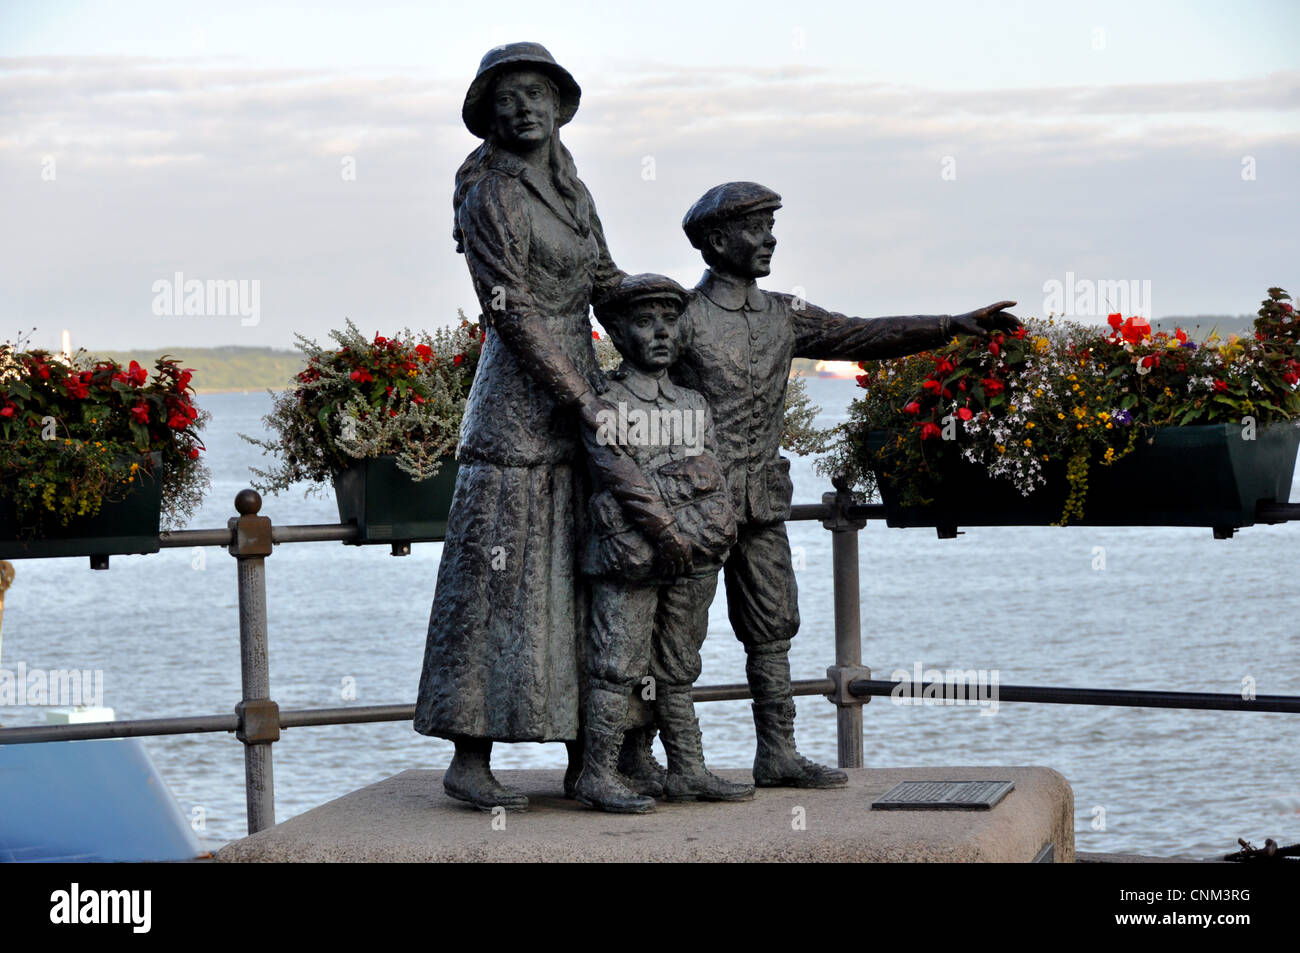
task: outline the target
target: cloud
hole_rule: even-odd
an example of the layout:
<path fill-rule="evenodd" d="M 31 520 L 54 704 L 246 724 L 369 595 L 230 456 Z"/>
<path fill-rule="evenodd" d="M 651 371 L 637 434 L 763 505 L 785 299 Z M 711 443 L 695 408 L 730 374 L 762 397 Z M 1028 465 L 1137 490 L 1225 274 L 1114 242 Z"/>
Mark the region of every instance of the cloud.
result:
<path fill-rule="evenodd" d="M 725 179 L 754 178 L 784 192 L 772 288 L 803 285 L 816 303 L 855 313 L 904 313 L 973 307 L 1007 294 L 1038 310 L 1042 283 L 1069 270 L 1092 278 L 1151 278 L 1162 311 L 1249 311 L 1267 286 L 1292 280 L 1276 209 L 1296 207 L 1300 71 L 1238 81 L 962 91 L 857 83 L 833 70 L 809 67 L 679 68 L 644 61 L 622 63 L 586 78 L 583 108 L 563 135 L 598 203 L 616 260 L 628 270 L 660 270 L 692 284 L 701 265 L 679 232 L 680 215 L 704 189 Z M 377 328 L 449 322 L 458 307 L 476 310 L 464 265 L 450 241 L 450 196 L 453 171 L 475 143 L 459 122 L 463 89 L 427 74 L 251 67 L 238 61 L 89 57 L 0 58 L 0 195 L 7 221 L 0 238 L 0 274 L 8 332 L 36 323 L 55 341 L 58 327 L 99 346 L 235 343 L 288 345 L 297 330 L 318 338 L 348 315 Z M 251 329 L 233 319 L 161 320 L 149 312 L 151 281 L 177 271 L 201 278 L 260 279 L 264 321 Z M 1246 155 L 1256 161 L 1256 179 L 1241 177 Z M 941 177 L 944 159 L 952 159 L 956 179 Z"/>

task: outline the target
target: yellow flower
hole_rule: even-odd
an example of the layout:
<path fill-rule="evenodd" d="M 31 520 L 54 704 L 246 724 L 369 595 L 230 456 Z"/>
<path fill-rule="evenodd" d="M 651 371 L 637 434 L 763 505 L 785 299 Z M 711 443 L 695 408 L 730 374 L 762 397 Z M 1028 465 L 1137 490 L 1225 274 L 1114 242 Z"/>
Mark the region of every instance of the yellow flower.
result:
<path fill-rule="evenodd" d="M 1027 447 L 1032 447 L 1033 443 L 1031 439 L 1026 438 L 1024 441 L 1024 445 Z"/>
<path fill-rule="evenodd" d="M 1065 416 L 1063 412 L 1058 412 L 1057 416 L 1058 418 L 1059 419 L 1064 420 Z"/>
<path fill-rule="evenodd" d="M 133 462 L 130 467 L 130 471 L 133 475 L 139 468 L 139 464 Z"/>
<path fill-rule="evenodd" d="M 1035 423 L 1032 421 L 1030 421 L 1026 423 L 1026 429 L 1032 429 L 1035 427 Z"/>
<path fill-rule="evenodd" d="M 1005 453 L 1006 449 L 1005 445 L 1000 444 L 996 444 L 995 446 L 999 454 Z"/>

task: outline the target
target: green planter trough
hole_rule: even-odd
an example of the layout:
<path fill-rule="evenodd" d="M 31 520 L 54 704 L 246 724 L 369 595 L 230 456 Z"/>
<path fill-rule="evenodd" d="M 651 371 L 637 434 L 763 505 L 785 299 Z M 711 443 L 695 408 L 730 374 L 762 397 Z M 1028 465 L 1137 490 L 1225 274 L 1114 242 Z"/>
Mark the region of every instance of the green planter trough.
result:
<path fill-rule="evenodd" d="M 106 569 L 106 556 L 121 554 L 149 554 L 158 552 L 161 502 L 161 480 L 144 476 L 122 500 L 105 502 L 95 517 L 73 519 L 65 527 L 55 521 L 39 526 L 19 519 L 14 501 L 6 499 L 0 502 L 0 559 L 91 556 L 93 565 Z"/>
<path fill-rule="evenodd" d="M 350 543 L 357 545 L 396 544 L 425 541 L 440 541 L 444 539 L 458 467 L 454 457 L 444 457 L 438 473 L 428 480 L 417 482 L 397 467 L 395 456 L 389 455 L 358 462 L 336 476 L 334 482 L 340 521 L 344 523 L 355 522 L 359 530 L 359 537 Z"/>
<path fill-rule="evenodd" d="M 1154 428 L 1149 439 L 1141 436 L 1133 451 L 1109 467 L 1094 463 L 1090 468 L 1083 518 L 1070 520 L 1070 525 L 1105 526 L 1175 526 L 1214 527 L 1218 535 L 1255 523 L 1258 503 L 1288 503 L 1300 435 L 1300 428 L 1291 422 L 1259 427 L 1254 440 L 1243 439 L 1243 427 L 1231 424 Z M 894 482 L 877 477 L 889 527 L 937 527 L 942 535 L 952 535 L 958 526 L 1016 526 L 1049 525 L 1060 519 L 1068 491 L 1064 462 L 1053 461 L 1044 468 L 1047 485 L 1024 497 L 1007 481 L 990 478 L 983 468 L 960 459 L 945 462 L 942 483 L 930 506 L 902 506 Z M 870 460 L 892 434 L 880 430 L 867 435 Z"/>

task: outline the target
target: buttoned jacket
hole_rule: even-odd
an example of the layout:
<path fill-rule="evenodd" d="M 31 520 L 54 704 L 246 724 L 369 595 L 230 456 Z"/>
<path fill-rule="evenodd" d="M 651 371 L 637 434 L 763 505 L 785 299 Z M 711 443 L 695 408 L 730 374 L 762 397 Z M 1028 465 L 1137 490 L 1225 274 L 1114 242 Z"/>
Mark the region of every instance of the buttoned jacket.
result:
<path fill-rule="evenodd" d="M 711 408 L 715 432 L 715 451 L 727 478 L 737 516 L 742 522 L 773 523 L 788 518 L 793 491 L 788 460 L 780 455 L 786 389 L 793 357 L 858 361 L 895 357 L 942 345 L 947 338 L 943 316 L 907 316 L 864 319 L 829 311 L 787 294 L 763 291 L 752 281 L 745 282 L 707 270 L 695 289 L 682 317 L 683 352 L 670 372 L 676 382 L 700 392 Z"/>

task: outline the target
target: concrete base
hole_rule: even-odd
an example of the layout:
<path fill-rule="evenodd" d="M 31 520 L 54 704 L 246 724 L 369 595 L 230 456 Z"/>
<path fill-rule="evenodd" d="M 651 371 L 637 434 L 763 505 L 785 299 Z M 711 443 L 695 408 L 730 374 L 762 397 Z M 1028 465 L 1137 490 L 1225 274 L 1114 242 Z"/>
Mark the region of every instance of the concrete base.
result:
<path fill-rule="evenodd" d="M 852 770 L 848 787 L 829 790 L 759 789 L 752 801 L 733 803 L 658 803 L 655 813 L 643 815 L 607 815 L 562 798 L 562 771 L 498 771 L 498 780 L 529 795 L 528 811 L 486 813 L 444 795 L 439 771 L 408 770 L 222 848 L 215 857 L 218 862 L 478 862 L 482 861 L 623 862 L 695 861 L 724 862 L 792 861 L 817 862 L 1028 862 L 1052 843 L 1055 863 L 1074 862 L 1073 793 L 1065 777 L 1050 769 L 1037 767 L 930 767 Z M 1016 789 L 989 811 L 871 811 L 870 802 L 901 780 L 1014 780 Z M 718 770 L 718 774 L 737 781 L 753 780 L 746 770 Z"/>

